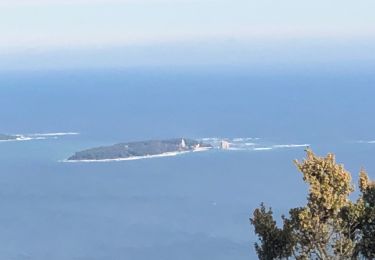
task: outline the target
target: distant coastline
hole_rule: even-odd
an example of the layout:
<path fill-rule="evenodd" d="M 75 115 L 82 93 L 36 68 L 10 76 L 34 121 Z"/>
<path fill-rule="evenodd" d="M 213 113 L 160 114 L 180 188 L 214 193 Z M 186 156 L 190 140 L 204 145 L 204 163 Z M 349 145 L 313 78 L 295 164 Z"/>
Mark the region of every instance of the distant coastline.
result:
<path fill-rule="evenodd" d="M 40 140 L 51 139 L 55 139 L 59 137 L 70 135 L 79 135 L 79 133 L 75 132 L 57 132 L 55 133 L 46 133 L 26 134 L 0 134 L 0 142 L 6 142 L 23 141 Z"/>
<path fill-rule="evenodd" d="M 22 141 L 29 140 L 29 139 L 21 135 L 12 135 L 4 134 L 0 134 L 0 142 L 13 141 Z"/>

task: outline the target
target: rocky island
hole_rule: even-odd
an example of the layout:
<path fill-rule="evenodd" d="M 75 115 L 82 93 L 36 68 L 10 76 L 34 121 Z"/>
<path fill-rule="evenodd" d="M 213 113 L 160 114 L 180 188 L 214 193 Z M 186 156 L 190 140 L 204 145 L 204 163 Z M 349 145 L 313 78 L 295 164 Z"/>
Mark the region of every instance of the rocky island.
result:
<path fill-rule="evenodd" d="M 12 135 L 0 134 L 0 141 L 5 141 L 18 140 L 22 137 L 17 135 Z"/>
<path fill-rule="evenodd" d="M 127 160 L 163 156 L 170 156 L 186 152 L 204 151 L 212 148 L 211 145 L 196 140 L 181 138 L 174 139 L 142 141 L 137 142 L 121 143 L 109 146 L 105 146 L 88 149 L 83 151 L 77 152 L 72 156 L 67 159 L 67 161 L 98 161 L 121 160 Z"/>

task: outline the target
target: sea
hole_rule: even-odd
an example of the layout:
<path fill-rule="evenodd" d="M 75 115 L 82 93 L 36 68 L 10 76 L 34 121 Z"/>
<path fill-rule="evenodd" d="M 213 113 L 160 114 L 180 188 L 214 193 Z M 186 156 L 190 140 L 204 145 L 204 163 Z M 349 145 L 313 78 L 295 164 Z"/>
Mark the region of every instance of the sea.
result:
<path fill-rule="evenodd" d="M 0 259 L 9 260 L 208 260 L 235 260 L 256 259 L 254 244 L 257 240 L 249 221 L 253 211 L 262 202 L 271 207 L 279 225 L 282 214 L 287 215 L 290 208 L 302 206 L 306 203 L 307 187 L 293 163 L 294 159 L 303 160 L 307 146 L 322 156 L 330 152 L 352 173 L 354 184 L 358 179 L 358 173 L 362 166 L 375 178 L 375 77 L 373 73 L 356 70 L 342 71 L 321 70 L 255 71 L 249 68 L 198 70 L 140 68 L 134 69 L 39 71 L 16 71 L 0 73 L 0 133 L 26 135 L 32 140 L 0 142 Z M 213 149 L 209 151 L 130 161 L 77 163 L 68 163 L 63 161 L 76 152 L 87 148 L 141 140 L 176 138 L 181 137 L 212 141 L 226 140 L 234 144 L 230 150 Z"/>

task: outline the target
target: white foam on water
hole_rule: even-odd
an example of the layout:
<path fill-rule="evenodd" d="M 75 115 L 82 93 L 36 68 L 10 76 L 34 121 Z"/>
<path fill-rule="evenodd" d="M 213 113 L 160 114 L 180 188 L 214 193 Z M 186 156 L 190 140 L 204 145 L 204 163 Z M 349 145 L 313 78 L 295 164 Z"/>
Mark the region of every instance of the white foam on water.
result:
<path fill-rule="evenodd" d="M 375 144 L 375 140 L 367 140 L 369 141 L 359 140 L 361 141 L 356 141 L 356 143 L 367 144 Z"/>
<path fill-rule="evenodd" d="M 256 146 L 258 144 L 254 143 L 246 143 L 243 145 L 250 146 Z"/>
<path fill-rule="evenodd" d="M 29 141 L 35 139 L 33 138 L 20 135 L 13 135 L 17 137 L 13 139 L 4 140 L 0 140 L 0 142 L 10 142 L 25 141 Z"/>
<path fill-rule="evenodd" d="M 282 144 L 280 145 L 273 145 L 273 148 L 292 148 L 307 147 L 311 145 L 309 144 Z"/>
<path fill-rule="evenodd" d="M 207 151 L 213 149 L 210 147 L 199 147 L 201 148 L 196 148 L 191 152 L 200 152 Z"/>
<path fill-rule="evenodd" d="M 110 162 L 129 161 L 145 159 L 148 159 L 164 157 L 171 157 L 180 155 L 191 152 L 189 151 L 183 151 L 181 152 L 169 152 L 156 155 L 137 156 L 125 158 L 106 159 L 90 160 L 63 160 L 60 162 L 76 163 L 81 162 L 85 163 L 94 162 Z"/>
<path fill-rule="evenodd" d="M 271 147 L 259 147 L 252 149 L 255 151 L 264 151 L 273 150 L 273 148 Z"/>
<path fill-rule="evenodd" d="M 224 150 L 233 151 L 244 151 L 249 150 L 249 149 L 237 147 L 230 147 L 227 149 Z"/>
<path fill-rule="evenodd" d="M 225 138 L 213 137 L 204 137 L 206 138 L 201 138 L 196 140 L 205 141 L 220 141 L 224 139 Z"/>
<path fill-rule="evenodd" d="M 357 141 L 352 142 L 354 143 L 363 144 L 375 144 L 375 140 L 361 140 Z"/>
<path fill-rule="evenodd" d="M 253 137 L 236 137 L 238 138 L 233 138 L 232 141 L 235 142 L 245 142 L 254 140 L 258 140 L 261 138 Z"/>
<path fill-rule="evenodd" d="M 16 137 L 17 138 L 6 140 L 0 140 L 0 142 L 8 142 L 25 141 L 38 140 L 53 139 L 57 139 L 58 137 L 72 135 L 78 135 L 81 133 L 75 132 L 58 132 L 54 133 L 45 133 L 25 134 L 15 134 L 11 135 Z"/>
<path fill-rule="evenodd" d="M 78 135 L 81 133 L 75 132 L 57 132 L 53 133 L 40 133 L 30 134 L 26 136 L 37 136 L 42 137 L 40 136 L 50 137 L 61 136 L 74 135 Z"/>

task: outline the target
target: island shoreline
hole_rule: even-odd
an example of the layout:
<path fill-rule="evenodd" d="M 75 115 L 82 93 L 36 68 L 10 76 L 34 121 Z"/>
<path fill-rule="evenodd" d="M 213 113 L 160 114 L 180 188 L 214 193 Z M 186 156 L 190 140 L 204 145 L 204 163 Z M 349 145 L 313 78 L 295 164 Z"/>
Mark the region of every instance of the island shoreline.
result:
<path fill-rule="evenodd" d="M 96 162 L 100 163 L 111 162 L 130 161 L 146 159 L 160 158 L 165 157 L 172 157 L 181 155 L 189 153 L 200 152 L 211 150 L 213 148 L 207 147 L 203 148 L 198 148 L 194 150 L 190 151 L 184 151 L 168 152 L 154 155 L 136 156 L 124 158 L 101 159 L 90 159 L 84 160 L 86 159 L 78 160 L 72 160 L 66 159 L 61 161 L 61 162 L 68 163 L 89 163 Z"/>

